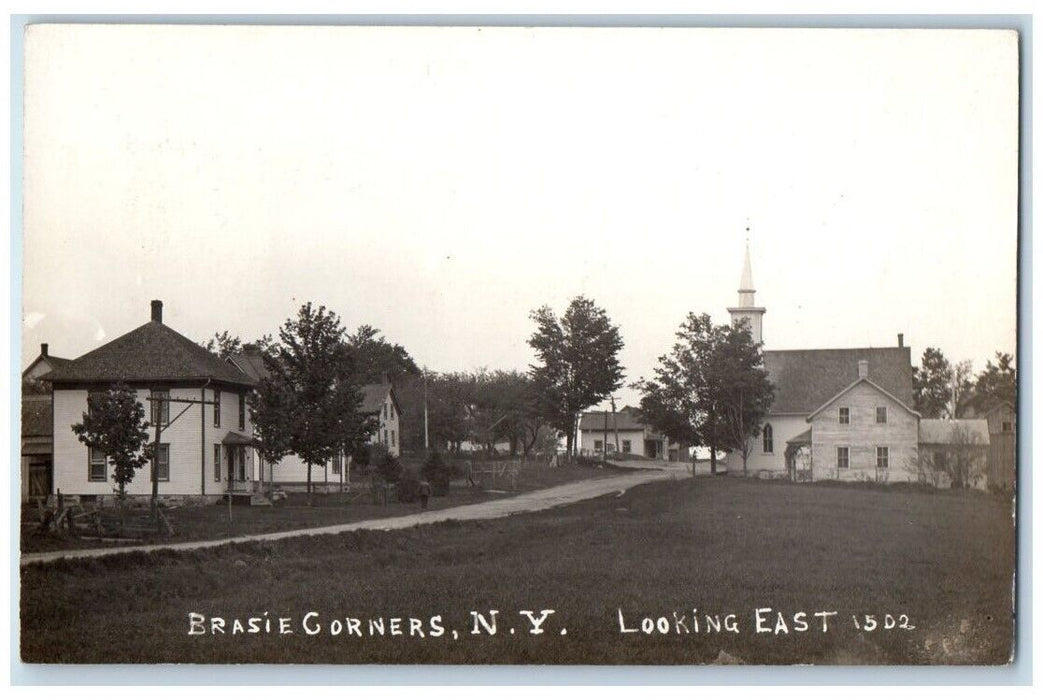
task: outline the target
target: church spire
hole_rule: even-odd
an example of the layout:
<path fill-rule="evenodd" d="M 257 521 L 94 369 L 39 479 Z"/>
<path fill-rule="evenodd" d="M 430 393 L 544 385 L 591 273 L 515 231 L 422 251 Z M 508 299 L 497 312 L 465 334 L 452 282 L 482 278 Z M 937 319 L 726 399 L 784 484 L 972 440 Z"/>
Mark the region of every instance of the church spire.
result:
<path fill-rule="evenodd" d="M 749 241 L 747 238 L 744 263 L 739 288 L 739 306 L 753 306 L 755 289 L 753 283 L 750 256 Z"/>
<path fill-rule="evenodd" d="M 734 323 L 744 321 L 748 323 L 754 342 L 763 343 L 762 329 L 763 319 L 766 309 L 755 305 L 755 289 L 753 283 L 749 241 L 747 236 L 745 253 L 738 294 L 738 306 L 727 309 Z"/>

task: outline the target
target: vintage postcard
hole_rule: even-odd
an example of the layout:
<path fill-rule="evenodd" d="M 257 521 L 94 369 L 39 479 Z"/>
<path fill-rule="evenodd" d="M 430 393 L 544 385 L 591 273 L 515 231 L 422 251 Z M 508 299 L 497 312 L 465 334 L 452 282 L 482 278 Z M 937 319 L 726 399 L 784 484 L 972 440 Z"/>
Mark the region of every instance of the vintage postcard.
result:
<path fill-rule="evenodd" d="M 24 39 L 20 604 L 20 659 L 28 664 L 1008 665 L 1015 657 L 1015 555 L 1018 423 L 1019 37 L 1017 31 L 655 27 L 109 25 L 29 24 Z"/>

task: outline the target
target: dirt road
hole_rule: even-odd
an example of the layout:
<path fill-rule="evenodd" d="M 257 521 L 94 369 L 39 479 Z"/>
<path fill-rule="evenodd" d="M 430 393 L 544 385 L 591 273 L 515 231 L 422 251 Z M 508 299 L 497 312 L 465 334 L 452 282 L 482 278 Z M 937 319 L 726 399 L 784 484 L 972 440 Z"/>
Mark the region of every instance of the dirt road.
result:
<path fill-rule="evenodd" d="M 336 534 L 360 530 L 393 530 L 452 520 L 475 520 L 499 518 L 521 513 L 539 511 L 615 493 L 622 493 L 635 486 L 653 481 L 684 477 L 684 473 L 676 470 L 660 470 L 644 469 L 619 476 L 571 483 L 501 499 L 433 511 L 420 511 L 410 515 L 296 530 L 240 536 L 216 540 L 49 552 L 22 554 L 21 565 L 77 558 L 93 558 L 129 552 L 150 552 L 164 550 L 192 550 L 243 542 L 270 541 L 305 536 Z"/>

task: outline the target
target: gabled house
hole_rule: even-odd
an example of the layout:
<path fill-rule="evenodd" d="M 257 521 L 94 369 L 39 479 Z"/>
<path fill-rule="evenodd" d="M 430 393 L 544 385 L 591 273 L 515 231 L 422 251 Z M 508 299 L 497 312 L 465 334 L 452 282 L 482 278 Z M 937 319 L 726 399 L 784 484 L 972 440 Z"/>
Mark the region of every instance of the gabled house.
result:
<path fill-rule="evenodd" d="M 388 380 L 381 383 L 362 386 L 361 414 L 375 418 L 377 427 L 369 438 L 370 444 L 384 444 L 392 456 L 400 457 L 400 419 L 401 409 L 392 385 Z M 264 480 L 269 483 L 286 484 L 306 483 L 308 479 L 306 463 L 296 455 L 290 453 L 274 464 L 263 466 Z M 321 484 L 325 487 L 349 484 L 351 456 L 343 452 L 324 464 L 312 466 L 312 485 Z M 230 355 L 228 362 L 257 382 L 269 374 L 261 354 L 255 351 L 247 351 Z M 254 457 L 260 463 L 259 454 Z"/>
<path fill-rule="evenodd" d="M 228 492 L 251 493 L 259 483 L 258 466 L 251 456 L 252 428 L 245 400 L 255 380 L 164 324 L 162 301 L 151 301 L 151 318 L 147 323 L 77 358 L 55 368 L 40 377 L 52 385 L 53 407 L 53 488 L 65 494 L 94 497 L 113 494 L 112 469 L 103 455 L 81 443 L 71 429 L 88 409 L 88 394 L 107 390 L 119 381 L 135 389 L 152 422 L 164 425 L 156 459 L 160 496 L 196 496 L 216 500 Z M 150 471 L 147 467 L 137 474 L 126 490 L 130 496 L 148 496 L 151 492 Z"/>

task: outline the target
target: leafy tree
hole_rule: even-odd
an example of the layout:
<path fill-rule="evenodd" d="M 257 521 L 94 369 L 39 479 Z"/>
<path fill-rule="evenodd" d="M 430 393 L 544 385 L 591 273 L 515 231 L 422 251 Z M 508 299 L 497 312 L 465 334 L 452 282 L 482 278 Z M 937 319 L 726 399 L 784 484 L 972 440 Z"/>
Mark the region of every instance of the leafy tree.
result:
<path fill-rule="evenodd" d="M 923 354 L 920 368 L 913 367 L 914 403 L 918 412 L 925 418 L 939 418 L 947 414 L 951 396 L 951 386 L 953 379 L 953 367 L 938 348 L 928 347 Z"/>
<path fill-rule="evenodd" d="M 544 306 L 530 314 L 537 327 L 528 343 L 534 350 L 539 363 L 531 366 L 530 373 L 535 384 L 546 396 L 546 419 L 553 426 L 566 434 L 567 452 L 574 455 L 576 427 L 581 412 L 605 399 L 623 384 L 623 369 L 618 358 L 623 342 L 618 327 L 613 325 L 604 310 L 585 297 L 579 296 L 571 301 L 560 320 L 549 306 Z"/>
<path fill-rule="evenodd" d="M 452 466 L 445 461 L 437 450 L 432 450 L 429 456 L 422 467 L 422 476 L 431 484 L 434 495 L 442 496 L 447 494 L 453 474 Z"/>
<path fill-rule="evenodd" d="M 383 337 L 378 329 L 368 325 L 361 325 L 355 333 L 347 336 L 347 343 L 352 353 L 357 375 L 361 384 L 381 382 L 386 375 L 391 382 L 396 383 L 406 375 L 420 376 L 420 369 L 404 347 L 398 344 L 392 344 Z"/>
<path fill-rule="evenodd" d="M 226 359 L 232 355 L 242 352 L 243 346 L 241 340 L 238 336 L 234 336 L 226 330 L 220 332 L 216 332 L 214 336 L 200 344 L 207 350 L 218 355 L 222 359 Z"/>
<path fill-rule="evenodd" d="M 963 360 L 953 365 L 949 389 L 950 397 L 946 410 L 947 417 L 951 419 L 960 418 L 964 416 L 974 397 L 974 386 L 972 382 L 973 373 L 971 360 Z"/>
<path fill-rule="evenodd" d="M 717 472 L 716 454 L 722 447 L 743 453 L 745 473 L 750 440 L 759 433 L 761 423 L 773 400 L 773 389 L 763 365 L 760 346 L 754 343 L 747 324 L 715 326 L 707 313 L 699 316 L 690 313 L 676 334 L 677 340 L 670 354 L 660 357 L 654 380 L 642 380 L 635 385 L 644 392 L 641 404 L 643 416 L 671 439 L 683 443 L 710 447 L 712 474 Z"/>
<path fill-rule="evenodd" d="M 263 441 L 266 435 L 272 442 L 270 457 L 284 450 L 298 455 L 306 464 L 308 501 L 312 502 L 312 467 L 327 462 L 341 450 L 352 451 L 360 442 L 364 442 L 373 428 L 372 421 L 359 413 L 362 397 L 339 316 L 320 305 L 316 310 L 310 302 L 301 307 L 296 319 L 288 319 L 279 330 L 279 341 L 271 353 L 264 356 L 268 376 L 260 381 L 251 409 L 252 418 Z"/>
<path fill-rule="evenodd" d="M 1013 358 L 1010 354 L 997 351 L 995 355 L 995 365 L 992 360 L 987 361 L 985 369 L 976 377 L 974 402 L 977 409 L 983 413 L 1004 402 L 1009 402 L 1016 407 L 1017 401 L 1017 374 Z"/>
<path fill-rule="evenodd" d="M 88 411 L 82 414 L 82 421 L 71 426 L 72 430 L 82 443 L 105 454 L 107 462 L 113 465 L 113 477 L 119 497 L 122 501 L 126 495 L 126 485 L 132 481 L 136 471 L 151 462 L 154 447 L 149 441 L 149 423 L 145 420 L 146 410 L 137 398 L 136 392 L 125 384 L 114 384 L 106 393 L 91 393 L 88 397 Z"/>

